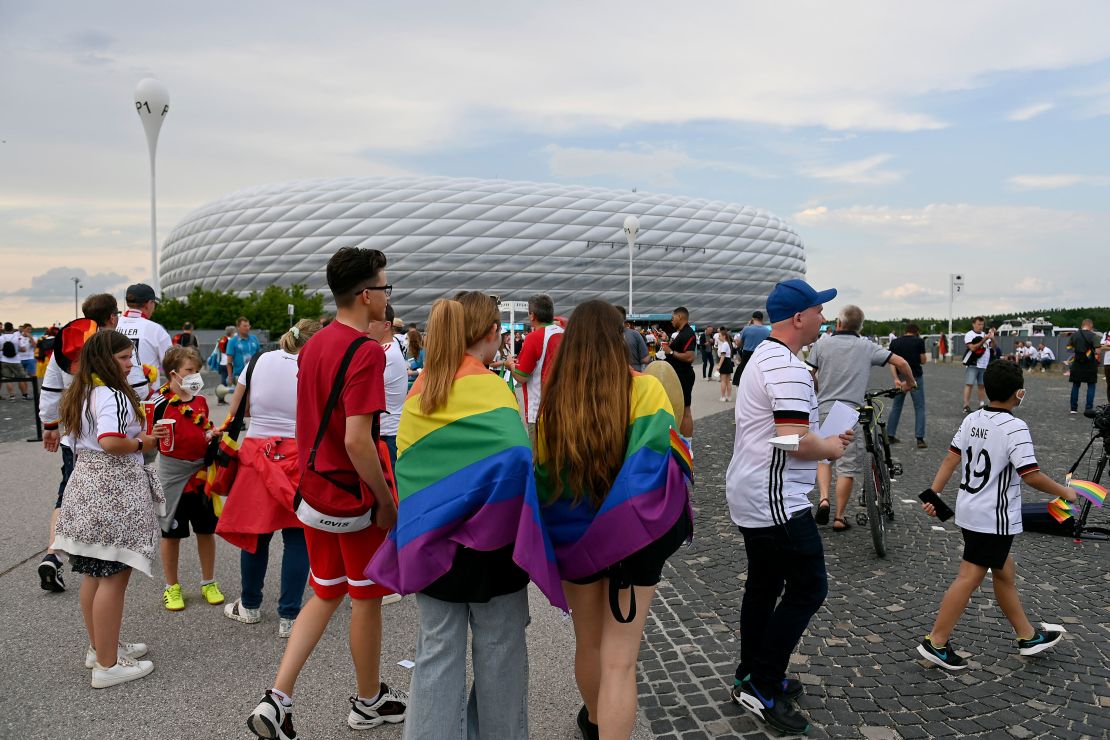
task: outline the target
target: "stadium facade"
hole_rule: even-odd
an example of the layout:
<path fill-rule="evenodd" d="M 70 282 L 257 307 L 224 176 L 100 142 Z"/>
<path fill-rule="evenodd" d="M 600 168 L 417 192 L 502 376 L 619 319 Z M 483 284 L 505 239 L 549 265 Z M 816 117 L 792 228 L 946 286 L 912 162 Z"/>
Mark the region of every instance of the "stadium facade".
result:
<path fill-rule="evenodd" d="M 783 220 L 752 206 L 684 197 L 526 182 L 432 177 L 353 177 L 262 185 L 227 194 L 190 213 L 174 229 L 165 243 L 160 264 L 161 283 L 167 297 L 183 297 L 195 286 L 245 293 L 272 285 L 302 284 L 329 297 L 324 273 L 327 260 L 340 246 L 372 247 L 386 252 L 394 309 L 407 321 L 423 321 L 433 301 L 462 289 L 484 290 L 508 300 L 524 300 L 536 292 L 550 293 L 560 314 L 587 299 L 600 298 L 624 305 L 628 298 L 628 247 L 622 229 L 626 216 L 635 215 L 641 223 L 633 265 L 634 313 L 668 313 L 674 306 L 687 305 L 696 324 L 742 324 L 779 280 L 805 276 L 805 250 L 799 236 Z"/>

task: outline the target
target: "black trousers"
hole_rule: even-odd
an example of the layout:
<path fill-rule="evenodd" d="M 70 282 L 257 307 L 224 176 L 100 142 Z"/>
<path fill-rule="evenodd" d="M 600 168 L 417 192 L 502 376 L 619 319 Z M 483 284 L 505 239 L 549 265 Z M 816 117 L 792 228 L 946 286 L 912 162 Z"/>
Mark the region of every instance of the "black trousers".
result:
<path fill-rule="evenodd" d="M 702 371 L 703 379 L 710 377 L 713 371 L 715 364 L 713 353 L 710 348 L 706 347 L 701 349 L 702 361 Z"/>
<path fill-rule="evenodd" d="M 749 672 L 757 689 L 765 696 L 779 696 L 790 658 L 813 616 L 824 602 L 828 588 L 822 542 L 811 511 L 807 508 L 782 525 L 762 528 L 741 528 L 748 560 L 748 568 L 741 612 L 741 657 L 735 677 L 742 680 Z"/>

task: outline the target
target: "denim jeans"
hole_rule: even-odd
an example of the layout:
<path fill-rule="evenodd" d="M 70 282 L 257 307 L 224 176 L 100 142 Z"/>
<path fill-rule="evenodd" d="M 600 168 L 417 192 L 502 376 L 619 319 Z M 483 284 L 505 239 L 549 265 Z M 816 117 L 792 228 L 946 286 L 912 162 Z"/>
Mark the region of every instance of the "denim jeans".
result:
<path fill-rule="evenodd" d="M 525 628 L 528 622 L 527 587 L 516 592 L 493 598 L 487 603 L 451 603 L 418 593 L 416 597 L 420 618 L 414 670 L 410 690 L 410 703 L 403 736 L 406 740 L 478 740 L 525 740 L 528 736 L 528 668 Z M 474 682 L 468 697 L 466 688 L 467 674 L 466 652 L 468 626 L 472 634 L 472 655 Z"/>
<path fill-rule="evenodd" d="M 915 381 L 917 385 L 910 393 L 913 404 L 915 416 L 915 435 L 917 439 L 924 439 L 925 433 L 926 412 L 925 407 L 923 376 L 916 376 Z M 900 394 L 894 397 L 887 424 L 887 431 L 889 436 L 895 436 L 904 404 L 905 394 Z"/>
<path fill-rule="evenodd" d="M 1091 410 L 1093 406 L 1096 389 L 1096 383 L 1087 383 L 1087 387 L 1085 403 L 1085 410 Z M 1070 399 L 1070 408 L 1073 412 L 1078 410 L 1079 387 L 1082 383 L 1074 382 L 1072 384 Z"/>
<path fill-rule="evenodd" d="M 218 371 L 220 379 L 220 383 L 225 386 L 229 385 L 228 384 L 228 371 L 226 365 L 220 365 Z M 232 388 L 231 390 L 233 391 L 236 389 Z"/>
<path fill-rule="evenodd" d="M 277 610 L 280 617 L 295 620 L 300 612 L 309 571 L 308 555 L 303 529 L 294 527 L 281 530 L 283 543 L 279 601 Z M 259 535 L 256 553 L 241 552 L 241 600 L 244 608 L 259 609 L 263 601 L 263 590 L 269 558 L 269 548 L 273 533 Z"/>
<path fill-rule="evenodd" d="M 381 440 L 386 444 L 389 454 L 392 469 L 396 474 L 397 454 L 397 439 L 396 435 L 382 435 Z"/>
<path fill-rule="evenodd" d="M 779 695 L 790 657 L 813 616 L 824 602 L 828 588 L 822 542 L 810 510 L 806 509 L 782 525 L 759 528 L 741 528 L 748 560 L 747 576 L 741 611 L 741 658 L 736 675 L 740 680 L 749 672 L 757 689 L 766 696 Z"/>

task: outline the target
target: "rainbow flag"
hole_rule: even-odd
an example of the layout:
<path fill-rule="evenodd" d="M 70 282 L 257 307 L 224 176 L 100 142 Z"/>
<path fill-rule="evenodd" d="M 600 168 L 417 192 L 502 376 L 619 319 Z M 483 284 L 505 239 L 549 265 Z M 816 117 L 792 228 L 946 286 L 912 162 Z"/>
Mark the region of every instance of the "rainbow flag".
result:
<path fill-rule="evenodd" d="M 1067 483 L 1070 487 L 1097 507 L 1102 507 L 1105 501 L 1108 489 L 1098 484 L 1090 481 L 1073 479 Z"/>
<path fill-rule="evenodd" d="M 1048 512 L 1058 523 L 1062 523 L 1068 519 L 1080 513 L 1078 504 L 1072 504 L 1061 498 L 1056 498 L 1048 503 Z"/>
<path fill-rule="evenodd" d="M 601 507 L 595 510 L 586 497 L 574 504 L 568 491 L 556 498 L 551 487 L 541 429 L 536 473 L 544 524 L 551 538 L 560 573 L 564 579 L 575 579 L 589 576 L 629 556 L 667 533 L 685 512 L 693 519 L 688 490 L 691 466 L 690 450 L 675 430 L 676 425 L 670 403 L 661 383 L 653 376 L 634 374 L 625 461 Z"/>
<path fill-rule="evenodd" d="M 366 577 L 401 594 L 420 592 L 451 569 L 459 545 L 485 552 L 513 545 L 513 558 L 554 605 L 567 609 L 551 543 L 540 524 L 531 447 L 516 400 L 504 381 L 468 355 L 455 377 L 447 402 L 429 416 L 419 409 L 425 375 L 418 377 L 403 407 L 397 439 L 398 451 L 396 475 L 399 502 L 397 523 L 366 569 Z"/>

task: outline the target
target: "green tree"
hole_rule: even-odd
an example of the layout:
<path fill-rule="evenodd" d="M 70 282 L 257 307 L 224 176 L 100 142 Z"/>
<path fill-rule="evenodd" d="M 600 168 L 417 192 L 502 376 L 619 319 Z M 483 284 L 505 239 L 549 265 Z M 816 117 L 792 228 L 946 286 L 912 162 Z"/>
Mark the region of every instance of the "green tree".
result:
<path fill-rule="evenodd" d="M 289 321 L 287 305 L 294 305 L 294 320 L 307 317 L 316 318 L 323 313 L 323 295 L 307 295 L 304 285 L 294 285 L 288 288 L 276 285 L 271 285 L 261 292 L 254 291 L 244 297 L 230 291 L 209 290 L 196 286 L 184 299 L 169 299 L 159 305 L 154 319 L 173 334 L 186 322 L 192 322 L 197 329 L 220 329 L 233 324 L 240 315 L 250 319 L 254 328 L 268 331 L 273 338 L 288 329 Z"/>

